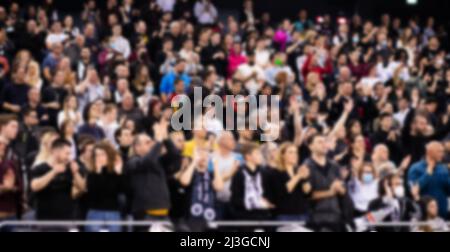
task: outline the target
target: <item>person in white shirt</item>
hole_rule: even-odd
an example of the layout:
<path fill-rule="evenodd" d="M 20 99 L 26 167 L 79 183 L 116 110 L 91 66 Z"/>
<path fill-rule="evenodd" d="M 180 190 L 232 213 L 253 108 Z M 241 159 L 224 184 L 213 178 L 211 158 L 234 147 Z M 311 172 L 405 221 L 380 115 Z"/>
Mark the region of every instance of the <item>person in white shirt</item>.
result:
<path fill-rule="evenodd" d="M 367 164 L 362 165 L 358 171 L 355 171 L 355 173 L 349 184 L 349 190 L 350 196 L 354 202 L 355 208 L 359 213 L 366 213 L 370 202 L 378 197 L 378 187 L 379 181 L 376 172 L 374 168 L 370 163 L 365 163 Z"/>
<path fill-rule="evenodd" d="M 236 142 L 234 137 L 232 133 L 225 130 L 217 139 L 217 150 L 212 154 L 211 159 L 212 163 L 216 163 L 223 179 L 224 185 L 224 189 L 217 193 L 217 200 L 220 202 L 225 204 L 230 202 L 231 196 L 231 179 L 237 171 L 242 161 L 242 157 L 234 151 L 236 146 Z"/>
<path fill-rule="evenodd" d="M 266 45 L 266 40 L 264 39 L 259 39 L 257 42 L 255 52 L 255 59 L 256 65 L 257 65 L 263 68 L 267 67 L 270 63 L 270 58 L 271 54 Z"/>
<path fill-rule="evenodd" d="M 122 27 L 119 25 L 115 25 L 113 28 L 112 33 L 113 33 L 110 39 L 110 41 L 109 45 L 112 50 L 123 55 L 124 58 L 127 59 L 130 57 L 131 53 L 131 47 L 129 42 L 126 38 L 122 36 Z"/>
<path fill-rule="evenodd" d="M 157 0 L 156 3 L 160 8 L 163 12 L 173 12 L 176 1 L 177 0 Z"/>
<path fill-rule="evenodd" d="M 46 47 L 50 49 L 55 44 L 63 43 L 69 38 L 67 34 L 64 33 L 62 26 L 60 22 L 56 22 L 52 24 L 51 32 L 47 35 L 46 40 Z"/>
<path fill-rule="evenodd" d="M 98 123 L 98 126 L 102 128 L 105 134 L 107 140 L 109 140 L 114 146 L 118 146 L 117 142 L 116 141 L 115 134 L 118 129 L 120 126 L 118 122 L 117 123 L 118 113 L 118 109 L 116 105 L 113 104 L 109 104 L 105 106 L 102 116 Z"/>
<path fill-rule="evenodd" d="M 197 19 L 198 23 L 202 24 L 203 25 L 210 25 L 215 23 L 218 17 L 218 12 L 216 8 L 212 3 L 210 0 L 200 0 L 199 2 L 198 0 L 194 7 L 194 13 Z"/>
<path fill-rule="evenodd" d="M 248 63 L 243 64 L 239 66 L 236 73 L 236 77 L 243 82 L 245 87 L 251 95 L 255 95 L 259 92 L 263 85 L 266 77 L 264 71 L 261 66 L 255 64 L 255 54 L 251 53 L 248 56 Z"/>

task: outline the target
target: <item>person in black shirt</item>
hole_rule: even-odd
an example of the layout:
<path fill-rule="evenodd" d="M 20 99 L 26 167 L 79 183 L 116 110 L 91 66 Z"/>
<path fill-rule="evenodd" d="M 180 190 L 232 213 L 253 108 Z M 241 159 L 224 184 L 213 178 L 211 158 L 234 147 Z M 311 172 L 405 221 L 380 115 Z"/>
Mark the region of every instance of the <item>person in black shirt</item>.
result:
<path fill-rule="evenodd" d="M 319 231 L 343 231 L 343 226 L 344 222 L 343 217 L 343 211 L 340 198 L 347 193 L 346 188 L 340 177 L 340 167 L 332 161 L 327 159 L 327 152 L 326 139 L 323 135 L 316 134 L 309 138 L 308 144 L 311 151 L 311 157 L 305 161 L 304 165 L 308 167 L 310 171 L 310 178 L 312 189 L 312 207 L 311 224 L 314 230 Z"/>
<path fill-rule="evenodd" d="M 1 98 L 3 110 L 9 112 L 16 113 L 20 113 L 22 107 L 26 105 L 28 100 L 27 94 L 30 88 L 29 86 L 25 84 L 24 79 L 26 71 L 24 67 L 19 67 L 13 75 L 13 82 L 5 86 L 2 93 Z"/>
<path fill-rule="evenodd" d="M 285 143 L 279 148 L 279 152 L 277 160 L 277 169 L 269 171 L 268 175 L 267 184 L 270 185 L 271 190 L 266 191 L 266 196 L 275 206 L 274 212 L 277 220 L 284 221 L 307 221 L 309 212 L 309 195 L 311 191 L 311 185 L 308 180 L 309 176 L 309 169 L 306 167 L 298 167 L 299 160 L 297 147 L 291 143 Z"/>
<path fill-rule="evenodd" d="M 273 204 L 264 197 L 265 192 L 268 188 L 266 186 L 266 178 L 267 174 L 259 167 L 262 163 L 262 155 L 258 145 L 250 143 L 242 146 L 242 154 L 245 160 L 245 164 L 241 166 L 239 170 L 232 179 L 231 188 L 232 195 L 231 197 L 232 215 L 235 219 L 244 220 L 266 220 L 270 218 L 270 214 L 269 210 L 273 208 Z"/>
<path fill-rule="evenodd" d="M 69 220 L 73 218 L 73 208 L 72 191 L 76 188 L 84 191 L 85 183 L 79 172 L 79 168 L 74 161 L 71 164 L 70 156 L 71 154 L 70 143 L 61 139 L 59 139 L 53 142 L 51 149 L 52 154 L 48 161 L 33 168 L 31 172 L 31 191 L 35 194 L 36 204 L 36 218 L 39 220 Z"/>
<path fill-rule="evenodd" d="M 190 211 L 189 218 L 195 220 L 202 220 L 211 221 L 215 220 L 217 216 L 215 208 L 216 200 L 215 192 L 223 190 L 224 185 L 218 168 L 218 164 L 213 164 L 213 171 L 208 170 L 208 150 L 197 149 L 194 154 L 193 160 L 189 166 L 184 170 L 183 170 L 179 176 L 179 180 L 182 186 L 184 186 L 190 193 L 190 202 L 189 206 Z"/>
<path fill-rule="evenodd" d="M 57 118 L 58 114 L 62 107 L 62 105 L 68 93 L 67 89 L 64 86 L 65 73 L 59 70 L 55 75 L 53 79 L 53 83 L 42 91 L 42 106 L 48 111 L 49 119 L 49 125 L 54 126 L 52 127 L 57 127 Z"/>
<path fill-rule="evenodd" d="M 91 167 L 94 169 L 88 174 L 86 183 L 87 189 L 87 202 L 89 210 L 87 216 L 87 221 L 120 221 L 121 219 L 119 208 L 119 194 L 124 191 L 124 180 L 122 174 L 122 160 L 120 156 L 108 142 L 102 142 L 94 146 Z M 86 227 L 86 231 L 91 232 L 98 232 L 104 227 L 100 225 L 91 225 Z M 120 232 L 121 228 L 120 226 L 112 225 L 107 225 L 106 228 L 111 232 Z"/>

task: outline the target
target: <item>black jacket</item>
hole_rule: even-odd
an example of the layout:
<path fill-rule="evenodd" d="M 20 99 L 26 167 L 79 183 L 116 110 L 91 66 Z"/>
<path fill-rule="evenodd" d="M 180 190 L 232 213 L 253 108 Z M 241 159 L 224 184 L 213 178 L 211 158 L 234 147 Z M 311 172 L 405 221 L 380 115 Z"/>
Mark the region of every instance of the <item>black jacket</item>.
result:
<path fill-rule="evenodd" d="M 420 219 L 421 214 L 420 207 L 414 202 L 406 198 L 398 200 L 400 204 L 399 215 L 399 220 L 393 220 L 391 215 L 386 217 L 383 221 L 384 222 L 401 221 L 399 222 L 409 222 L 414 219 Z M 389 206 L 384 202 L 382 198 L 378 198 L 369 203 L 369 212 L 374 212 L 383 209 Z M 376 231 L 381 232 L 409 232 L 411 228 L 407 227 L 381 227 L 379 228 L 375 228 Z"/>
<path fill-rule="evenodd" d="M 132 201 L 131 211 L 136 214 L 150 210 L 161 209 L 170 209 L 170 201 L 169 190 L 167 182 L 166 173 L 159 161 L 163 145 L 161 143 L 157 143 L 147 155 L 143 157 L 139 157 L 135 156 L 128 161 L 126 167 L 126 172 L 129 178 Z"/>

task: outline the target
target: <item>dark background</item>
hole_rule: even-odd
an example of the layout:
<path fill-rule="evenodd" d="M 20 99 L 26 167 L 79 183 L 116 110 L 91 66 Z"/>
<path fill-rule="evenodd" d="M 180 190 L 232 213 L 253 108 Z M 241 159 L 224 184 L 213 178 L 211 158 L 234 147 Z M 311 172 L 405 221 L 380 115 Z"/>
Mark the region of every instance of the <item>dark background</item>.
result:
<path fill-rule="evenodd" d="M 418 16 L 423 18 L 431 15 L 435 17 L 442 23 L 449 24 L 450 18 L 449 19 L 450 1 L 446 0 L 418 0 L 419 4 L 415 6 L 408 6 L 405 0 L 254 0 L 256 8 L 258 12 L 269 11 L 276 20 L 280 19 L 284 17 L 295 17 L 299 9 L 304 8 L 309 10 L 313 16 L 325 13 L 330 13 L 334 15 L 342 14 L 350 15 L 357 12 L 366 17 L 375 18 L 379 17 L 382 13 L 388 12 L 406 19 L 414 16 Z M 61 9 L 65 11 L 72 11 L 81 10 L 85 0 L 54 0 L 55 4 Z M 213 0 L 217 6 L 233 11 L 240 11 L 243 0 Z M 16 0 L 20 3 L 39 3 L 43 0 Z M 6 5 L 12 0 L 1 0 L 0 5 Z M 98 3 L 101 7 L 107 0 L 97 0 Z M 142 2 L 146 2 L 149 0 L 134 0 L 138 3 Z"/>

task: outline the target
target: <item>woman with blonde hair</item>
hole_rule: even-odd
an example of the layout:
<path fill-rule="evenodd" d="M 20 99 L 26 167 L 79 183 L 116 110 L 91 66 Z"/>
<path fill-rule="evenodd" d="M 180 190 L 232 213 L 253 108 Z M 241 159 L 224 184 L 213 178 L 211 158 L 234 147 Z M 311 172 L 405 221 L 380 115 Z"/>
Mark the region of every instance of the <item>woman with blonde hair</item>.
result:
<path fill-rule="evenodd" d="M 41 73 L 39 64 L 38 63 L 34 61 L 30 61 L 28 65 L 25 77 L 25 81 L 29 86 L 33 88 L 37 88 L 40 91 L 43 85 L 43 81 L 41 77 Z"/>
<path fill-rule="evenodd" d="M 276 219 L 282 221 L 308 221 L 309 201 L 309 197 L 312 188 L 308 180 L 309 178 L 309 168 L 299 166 L 299 160 L 298 147 L 292 143 L 284 143 L 279 149 L 276 161 L 277 165 L 276 169 L 268 172 L 270 173 L 267 181 L 268 185 L 271 190 L 266 193 L 269 201 L 275 205 L 275 211 Z"/>
<path fill-rule="evenodd" d="M 39 151 L 31 167 L 32 168 L 33 168 L 42 164 L 48 161 L 51 155 L 51 147 L 53 142 L 59 137 L 57 132 L 52 130 L 47 132 L 46 132 L 41 136 L 40 143 Z"/>
<path fill-rule="evenodd" d="M 76 74 L 71 68 L 71 63 L 70 58 L 66 57 L 63 57 L 60 61 L 58 65 L 58 71 L 62 71 L 64 74 L 64 85 L 69 91 L 70 89 L 72 93 L 73 92 L 75 91 L 76 82 L 77 84 Z"/>

